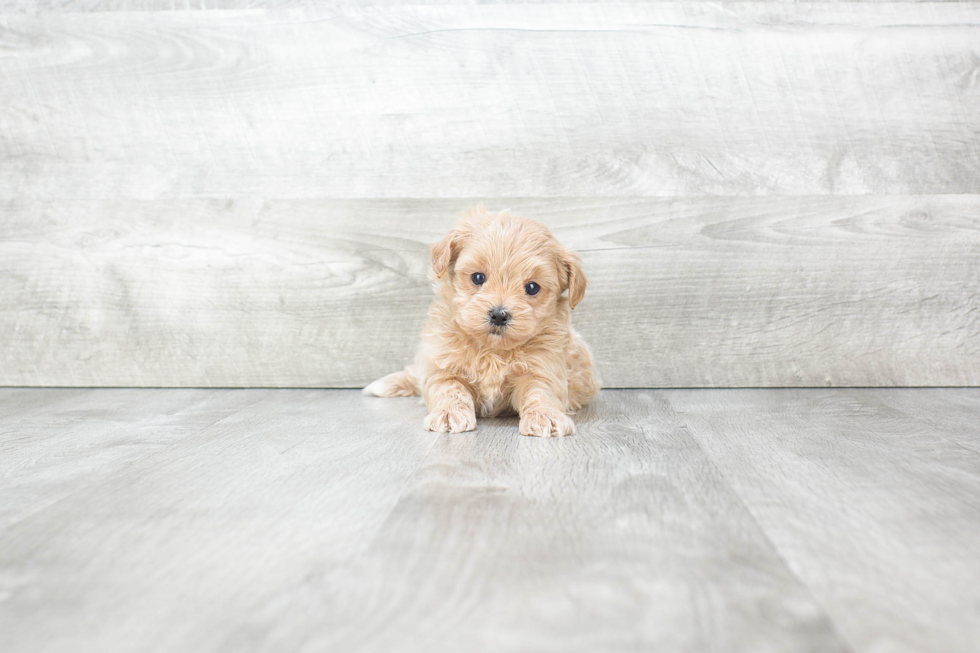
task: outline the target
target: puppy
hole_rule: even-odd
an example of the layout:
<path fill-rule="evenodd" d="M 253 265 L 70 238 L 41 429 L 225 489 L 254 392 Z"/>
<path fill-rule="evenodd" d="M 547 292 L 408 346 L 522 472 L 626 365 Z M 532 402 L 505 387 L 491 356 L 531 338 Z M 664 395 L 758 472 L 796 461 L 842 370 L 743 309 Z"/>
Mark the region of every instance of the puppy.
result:
<path fill-rule="evenodd" d="M 587 285 L 578 255 L 560 244 L 543 224 L 503 212 L 495 214 L 479 209 L 467 213 L 445 238 L 430 248 L 435 295 L 414 364 L 369 384 L 363 392 L 380 397 L 422 395 L 429 412 L 423 423 L 425 429 L 440 432 L 465 432 L 476 428 L 476 418 L 519 413 L 520 434 L 546 437 L 573 434 L 576 426 L 567 413 L 576 410 L 598 395 L 599 385 L 589 347 L 570 324 L 570 310 L 582 300 Z"/>

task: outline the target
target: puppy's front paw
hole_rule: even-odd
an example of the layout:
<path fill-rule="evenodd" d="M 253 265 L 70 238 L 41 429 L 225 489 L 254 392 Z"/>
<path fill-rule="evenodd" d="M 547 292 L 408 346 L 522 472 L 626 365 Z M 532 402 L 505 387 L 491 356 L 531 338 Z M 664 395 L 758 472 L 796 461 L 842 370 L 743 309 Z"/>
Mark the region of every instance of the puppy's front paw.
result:
<path fill-rule="evenodd" d="M 424 420 L 423 426 L 426 430 L 444 433 L 470 431 L 476 429 L 476 416 L 474 410 L 465 406 L 454 406 L 447 409 L 439 408 L 429 413 Z"/>
<path fill-rule="evenodd" d="M 575 433 L 574 421 L 565 413 L 552 409 L 532 409 L 521 414 L 519 428 L 522 435 L 545 437 L 557 436 L 559 437 Z"/>

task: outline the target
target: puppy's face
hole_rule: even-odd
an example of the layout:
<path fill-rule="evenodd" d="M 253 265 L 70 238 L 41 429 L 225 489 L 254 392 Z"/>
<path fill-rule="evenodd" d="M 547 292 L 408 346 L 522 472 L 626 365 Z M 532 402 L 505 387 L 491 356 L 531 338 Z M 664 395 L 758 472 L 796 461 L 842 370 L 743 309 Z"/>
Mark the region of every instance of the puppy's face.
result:
<path fill-rule="evenodd" d="M 434 274 L 438 282 L 449 284 L 455 322 L 460 329 L 488 348 L 503 350 L 512 349 L 526 342 L 554 319 L 563 293 L 568 289 L 571 308 L 582 299 L 586 284 L 578 256 L 560 244 L 543 224 L 507 214 L 491 214 L 479 211 L 470 214 L 441 241 L 432 248 Z"/>

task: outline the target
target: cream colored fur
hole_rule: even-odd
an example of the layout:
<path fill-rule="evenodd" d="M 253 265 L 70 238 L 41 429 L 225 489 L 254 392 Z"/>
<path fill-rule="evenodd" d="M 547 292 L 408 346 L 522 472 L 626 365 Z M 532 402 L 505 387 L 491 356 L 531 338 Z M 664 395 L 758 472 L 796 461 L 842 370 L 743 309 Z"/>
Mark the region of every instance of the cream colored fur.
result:
<path fill-rule="evenodd" d="M 445 433 L 475 430 L 477 417 L 519 413 L 521 434 L 549 437 L 575 433 L 574 423 L 568 413 L 576 410 L 598 395 L 599 385 L 589 347 L 571 326 L 570 311 L 584 296 L 586 281 L 578 255 L 560 244 L 543 224 L 532 220 L 478 209 L 467 213 L 444 239 L 430 248 L 435 295 L 414 364 L 367 385 L 363 392 L 381 397 L 422 395 L 429 412 L 423 424 L 426 429 Z M 511 316 L 505 327 L 494 327 L 488 313 L 495 308 L 505 309 Z M 541 287 L 537 295 L 529 295 L 524 288 L 532 280 Z M 481 286 L 473 283 L 472 274 L 480 272 L 487 278 Z"/>

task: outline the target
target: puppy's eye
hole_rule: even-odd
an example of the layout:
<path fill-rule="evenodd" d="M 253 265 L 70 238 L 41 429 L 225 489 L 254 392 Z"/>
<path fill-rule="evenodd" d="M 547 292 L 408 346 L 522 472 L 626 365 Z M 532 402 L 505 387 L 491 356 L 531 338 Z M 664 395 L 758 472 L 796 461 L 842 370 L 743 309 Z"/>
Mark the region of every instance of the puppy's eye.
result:
<path fill-rule="evenodd" d="M 480 272 L 476 272 L 471 275 L 471 279 L 474 284 L 478 286 L 482 285 L 486 282 L 486 278 L 485 274 Z"/>
<path fill-rule="evenodd" d="M 531 295 L 536 295 L 540 290 L 540 286 L 534 282 L 530 282 L 525 285 L 525 290 L 526 294 Z"/>

